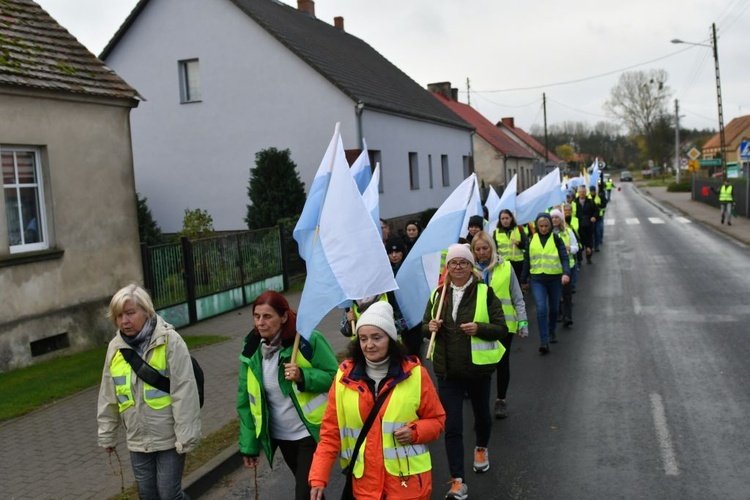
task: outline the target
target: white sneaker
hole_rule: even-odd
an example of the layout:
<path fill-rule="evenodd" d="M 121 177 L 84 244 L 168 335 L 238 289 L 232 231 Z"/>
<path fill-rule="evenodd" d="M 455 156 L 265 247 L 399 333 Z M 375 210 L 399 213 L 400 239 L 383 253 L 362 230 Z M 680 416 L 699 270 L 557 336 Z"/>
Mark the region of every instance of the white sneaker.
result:
<path fill-rule="evenodd" d="M 474 455 L 473 470 L 478 473 L 486 472 L 490 467 L 488 454 L 489 455 L 487 448 L 479 447 L 475 447 L 474 451 Z"/>
<path fill-rule="evenodd" d="M 445 499 L 458 500 L 466 500 L 468 497 L 468 489 L 467 485 L 463 482 L 462 478 L 452 478 L 449 484 L 451 484 L 451 487 L 448 493 L 446 494 Z"/>

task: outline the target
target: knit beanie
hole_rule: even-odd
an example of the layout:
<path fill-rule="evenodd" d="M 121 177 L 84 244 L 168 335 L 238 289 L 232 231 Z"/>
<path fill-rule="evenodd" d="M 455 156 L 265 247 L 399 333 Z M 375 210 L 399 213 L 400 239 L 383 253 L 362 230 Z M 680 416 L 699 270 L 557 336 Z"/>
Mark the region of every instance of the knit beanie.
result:
<path fill-rule="evenodd" d="M 473 227 L 471 226 L 482 228 L 484 227 L 484 221 L 482 217 L 482 216 L 477 215 L 469 217 L 468 227 Z"/>
<path fill-rule="evenodd" d="M 538 214 L 535 220 L 535 221 L 537 224 L 539 220 L 543 218 L 547 220 L 552 228 L 552 223 L 551 216 L 548 214 L 543 212 Z"/>
<path fill-rule="evenodd" d="M 560 218 L 560 219 L 564 219 L 564 217 L 562 213 L 559 209 L 553 209 L 550 213 L 550 217 L 554 217 L 556 216 Z"/>
<path fill-rule="evenodd" d="M 388 302 L 382 301 L 377 301 L 368 307 L 365 312 L 361 315 L 356 325 L 357 332 L 361 326 L 368 325 L 376 326 L 385 332 L 391 338 L 397 342 L 397 333 L 394 321 L 393 307 Z"/>
<path fill-rule="evenodd" d="M 462 258 L 468 261 L 473 265 L 475 265 L 475 261 L 472 253 L 468 245 L 464 244 L 452 244 L 448 249 L 446 260 L 446 264 L 455 258 Z"/>

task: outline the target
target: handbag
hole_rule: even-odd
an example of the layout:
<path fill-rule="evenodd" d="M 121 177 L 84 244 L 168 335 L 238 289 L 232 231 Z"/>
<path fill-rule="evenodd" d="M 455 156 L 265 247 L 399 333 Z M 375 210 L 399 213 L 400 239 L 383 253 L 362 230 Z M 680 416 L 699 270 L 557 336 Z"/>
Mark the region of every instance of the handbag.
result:
<path fill-rule="evenodd" d="M 376 417 L 386 398 L 394 386 L 392 385 L 384 390 L 377 399 L 361 430 L 354 447 L 350 461 L 346 468 L 342 470 L 342 474 L 346 474 L 346 479 L 341 498 L 343 500 L 351 500 L 355 498 L 353 494 L 353 468 L 364 440 L 372 426 Z"/>

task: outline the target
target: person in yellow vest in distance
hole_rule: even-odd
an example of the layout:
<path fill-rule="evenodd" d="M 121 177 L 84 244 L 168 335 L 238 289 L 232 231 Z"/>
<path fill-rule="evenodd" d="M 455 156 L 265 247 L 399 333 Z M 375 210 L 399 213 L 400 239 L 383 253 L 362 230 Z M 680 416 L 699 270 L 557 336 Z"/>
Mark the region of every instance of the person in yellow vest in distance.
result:
<path fill-rule="evenodd" d="M 550 352 L 549 344 L 557 342 L 556 327 L 563 286 L 568 284 L 570 279 L 570 271 L 568 254 L 562 239 L 551 231 L 553 226 L 550 215 L 546 213 L 539 213 L 536 219 L 536 224 L 538 231 L 530 240 L 527 260 L 524 266 L 524 273 L 520 279 L 523 288 L 530 285 L 537 311 L 537 321 L 539 330 L 540 342 L 539 352 L 543 355 Z"/>
<path fill-rule="evenodd" d="M 463 419 L 464 393 L 470 399 L 474 413 L 474 427 L 473 470 L 478 473 L 486 472 L 490 468 L 488 445 L 491 433 L 492 419 L 490 408 L 490 396 L 492 377 L 505 350 L 500 341 L 509 334 L 501 302 L 484 282 L 475 267 L 474 257 L 469 247 L 463 244 L 453 244 L 448 249 L 446 258 L 448 274 L 445 283 L 431 293 L 423 319 L 423 333 L 427 338 L 436 333 L 433 360 L 433 367 L 437 379 L 438 393 L 446 413 L 445 445 L 451 477 L 451 487 L 445 498 L 457 500 L 467 498 L 468 490 L 464 466 Z"/>
<path fill-rule="evenodd" d="M 516 276 L 520 276 L 523 268 L 524 255 L 528 245 L 528 238 L 524 229 L 517 225 L 515 218 L 510 210 L 504 209 L 500 211 L 498 224 L 494 235 L 497 251 L 504 261 L 508 261 L 513 266 Z"/>
<path fill-rule="evenodd" d="M 515 334 L 522 338 L 528 336 L 528 323 L 523 293 L 511 263 L 505 260 L 497 253 L 494 240 L 488 233 L 483 231 L 476 234 L 472 240 L 471 249 L 475 259 L 477 269 L 481 272 L 483 282 L 490 287 L 501 303 L 509 333 L 500 341 L 506 351 L 497 366 L 497 395 L 494 407 L 495 418 L 502 419 L 508 417 L 506 399 L 510 376 L 509 359 L 512 340 Z"/>
<path fill-rule="evenodd" d="M 361 499 L 430 499 L 432 487 L 430 454 L 427 444 L 437 439 L 445 426 L 445 414 L 428 373 L 415 357 L 407 355 L 402 344 L 397 341 L 392 308 L 389 303 L 377 301 L 360 316 L 356 326 L 358 341 L 351 343 L 346 360 L 340 365 L 329 393 L 329 403 L 325 413 L 320 433 L 321 438 L 309 474 L 309 481 L 312 490 L 310 498 L 316 500 L 321 499 L 335 461 L 338 457 L 352 491 L 343 497 Z M 376 411 L 369 429 L 364 428 L 371 413 Z M 376 400 L 382 402 L 378 409 Z"/>
<path fill-rule="evenodd" d="M 245 338 L 240 361 L 237 407 L 240 423 L 239 448 L 246 468 L 257 468 L 261 448 L 272 467 L 275 450 L 280 450 L 295 479 L 295 499 L 300 500 L 311 498 L 307 478 L 319 437 L 320 426 L 328 400 L 328 392 L 336 373 L 338 362 L 329 343 L 319 332 L 313 331 L 309 341 L 301 337 L 296 358 L 291 359 L 296 334 L 296 315 L 282 294 L 269 290 L 260 295 L 253 304 L 254 328 Z"/>
<path fill-rule="evenodd" d="M 604 183 L 604 187 L 606 194 L 606 198 L 607 202 L 611 201 L 611 193 L 614 187 L 614 182 L 613 182 L 611 177 L 608 177 L 606 181 Z"/>
<path fill-rule="evenodd" d="M 118 291 L 111 300 L 107 316 L 118 329 L 107 350 L 98 400 L 98 443 L 109 453 L 115 451 L 118 439 L 118 428 L 122 425 L 140 498 L 186 498 L 181 485 L 186 454 L 195 449 L 201 436 L 199 395 L 187 346 L 178 333 L 156 313 L 150 296 L 142 287 L 132 284 Z M 139 378 L 120 350 L 132 351 L 170 381 L 169 392 L 162 392 Z"/>
<path fill-rule="evenodd" d="M 724 224 L 726 218 L 727 225 L 732 225 L 731 222 L 733 208 L 734 204 L 733 195 L 733 187 L 730 183 L 729 179 L 725 178 L 723 184 L 719 189 L 713 188 L 712 189 L 719 197 L 721 212 L 721 224 Z"/>

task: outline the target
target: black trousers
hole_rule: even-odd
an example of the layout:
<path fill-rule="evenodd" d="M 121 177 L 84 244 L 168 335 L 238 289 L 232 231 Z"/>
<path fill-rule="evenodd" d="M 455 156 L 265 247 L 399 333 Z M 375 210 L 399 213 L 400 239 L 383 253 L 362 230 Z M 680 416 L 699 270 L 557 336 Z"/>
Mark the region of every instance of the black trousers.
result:
<path fill-rule="evenodd" d="M 294 475 L 296 483 L 295 490 L 295 500 L 309 500 L 310 496 L 310 487 L 308 483 L 308 477 L 317 443 L 312 436 L 308 436 L 302 439 L 294 441 L 276 440 L 272 439 L 272 446 L 279 448 L 286 463 Z"/>
<path fill-rule="evenodd" d="M 506 349 L 504 354 L 497 366 L 496 372 L 497 380 L 497 399 L 505 400 L 509 383 L 510 377 L 509 358 L 511 349 L 511 345 L 514 334 L 508 333 L 501 343 Z"/>

